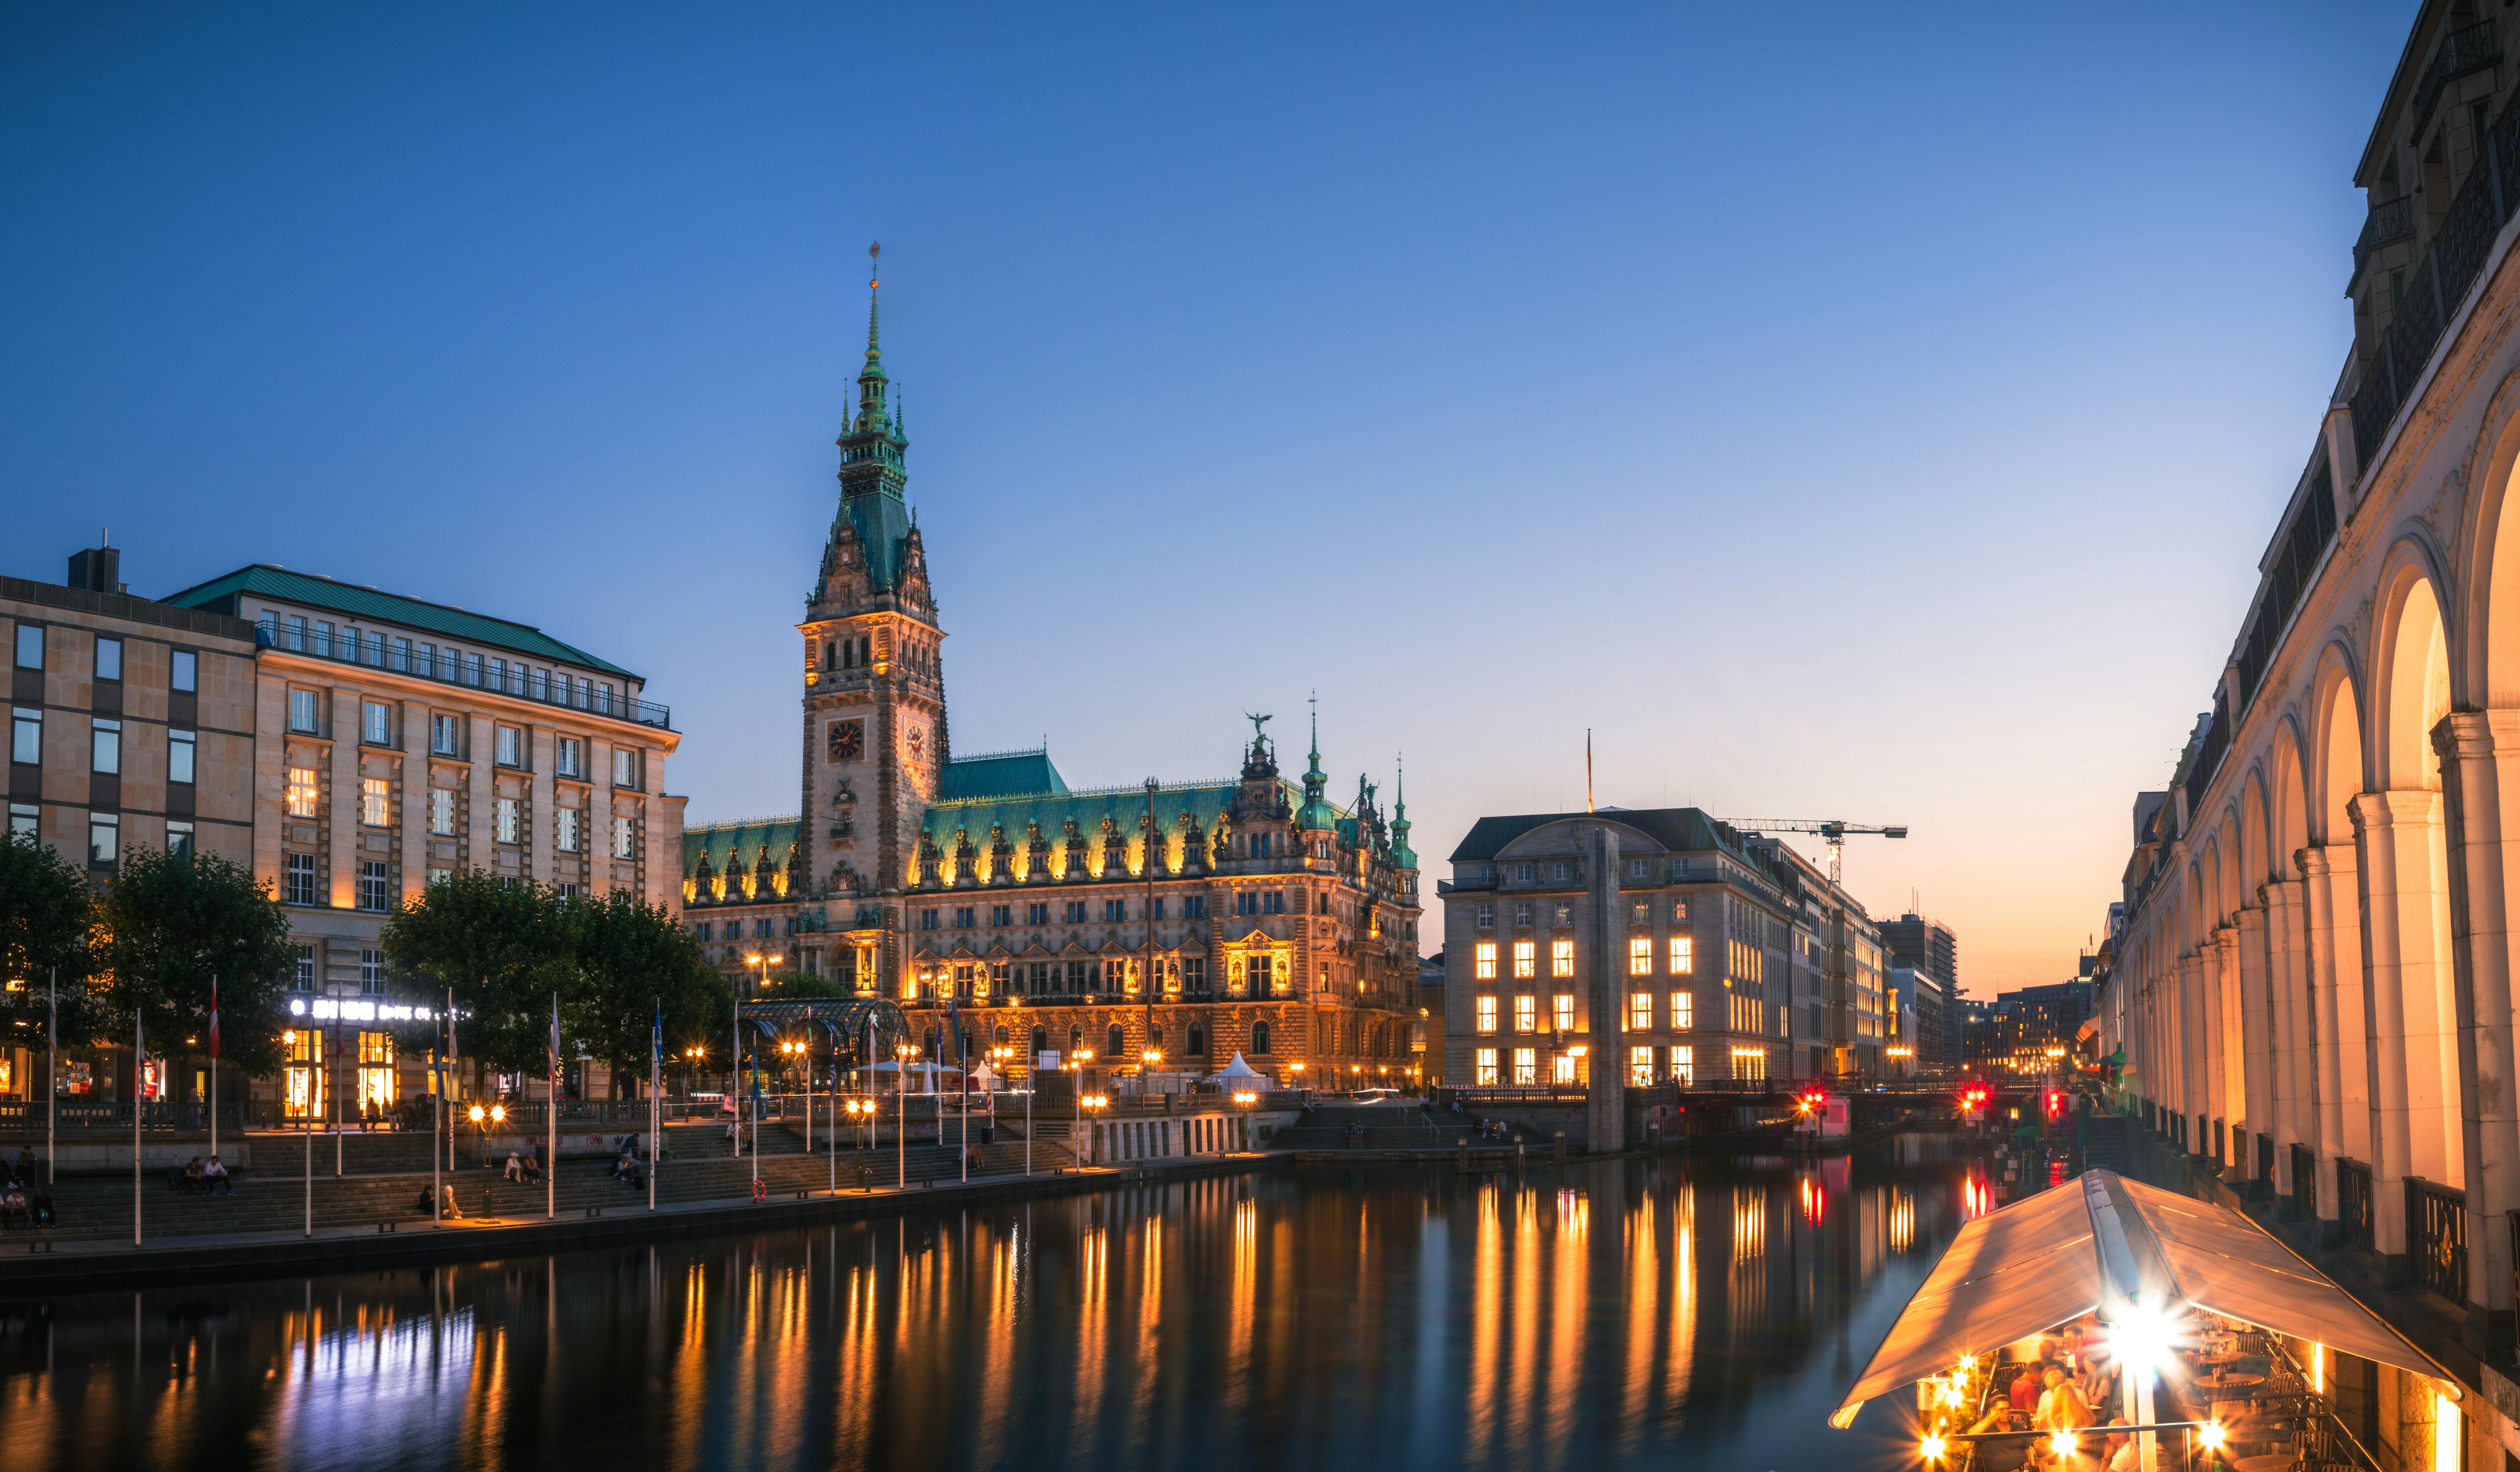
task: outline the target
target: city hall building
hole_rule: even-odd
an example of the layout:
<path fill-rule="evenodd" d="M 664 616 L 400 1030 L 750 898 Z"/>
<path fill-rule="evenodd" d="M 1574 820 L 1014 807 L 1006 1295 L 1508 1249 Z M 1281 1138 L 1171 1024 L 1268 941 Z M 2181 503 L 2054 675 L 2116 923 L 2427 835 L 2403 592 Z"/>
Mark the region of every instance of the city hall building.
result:
<path fill-rule="evenodd" d="M 1419 905 L 1417 866 L 1399 794 L 1387 819 L 1368 781 L 1345 807 L 1330 801 L 1317 744 L 1299 781 L 1284 777 L 1263 717 L 1256 718 L 1236 778 L 1205 783 L 1070 789 L 1045 748 L 956 757 L 948 734 L 942 630 L 921 534 L 906 506 L 906 432 L 893 413 L 873 312 L 856 414 L 838 442 L 840 500 L 798 629 L 800 808 L 792 818 L 688 827 L 681 840 L 686 921 L 741 993 L 780 970 L 804 971 L 901 1002 L 930 1056 L 953 1057 L 949 1012 L 958 1017 L 967 1059 L 1008 1048 L 1018 1077 L 1030 1066 L 1205 1074 L 1238 1053 L 1281 1084 L 1336 1087 L 1409 1079 Z"/>

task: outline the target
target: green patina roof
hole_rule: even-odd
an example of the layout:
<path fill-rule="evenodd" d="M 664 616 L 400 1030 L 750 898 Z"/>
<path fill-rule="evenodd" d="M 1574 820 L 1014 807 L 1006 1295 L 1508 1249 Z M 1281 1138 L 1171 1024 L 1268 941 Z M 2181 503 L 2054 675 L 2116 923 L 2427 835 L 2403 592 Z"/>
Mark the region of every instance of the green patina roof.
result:
<path fill-rule="evenodd" d="M 799 836 L 799 823 L 793 816 L 685 827 L 683 835 L 682 874 L 687 879 L 695 877 L 704 857 L 713 875 L 726 874 L 732 863 L 746 874 L 756 870 L 762 852 L 767 848 L 773 869 L 785 868 Z"/>
<path fill-rule="evenodd" d="M 942 800 L 949 801 L 996 798 L 1028 794 L 1063 794 L 1070 790 L 1044 749 L 977 755 L 949 761 L 943 774 Z"/>
<path fill-rule="evenodd" d="M 336 611 L 359 620 L 383 623 L 601 671 L 644 684 L 643 677 L 546 635 L 532 626 L 370 588 L 293 572 L 271 564 L 254 564 L 161 599 L 158 602 L 249 618 L 241 602 L 252 594 Z"/>
<path fill-rule="evenodd" d="M 1038 822 L 1046 838 L 1057 842 L 1063 837 L 1064 823 L 1072 817 L 1089 842 L 1099 844 L 1103 817 L 1116 818 L 1123 835 L 1135 835 L 1148 804 L 1142 783 L 1115 787 L 941 800 L 928 808 L 925 825 L 941 848 L 950 847 L 956 828 L 968 828 L 974 846 L 986 847 L 990 826 L 1004 825 L 1009 842 L 1021 846 L 1029 824 Z M 1155 822 L 1166 834 L 1177 832 L 1182 812 L 1189 811 L 1197 826 L 1208 830 L 1234 802 L 1239 784 L 1232 781 L 1160 786 L 1154 798 Z M 1290 805 L 1301 800 L 1300 788 L 1281 781 Z"/>

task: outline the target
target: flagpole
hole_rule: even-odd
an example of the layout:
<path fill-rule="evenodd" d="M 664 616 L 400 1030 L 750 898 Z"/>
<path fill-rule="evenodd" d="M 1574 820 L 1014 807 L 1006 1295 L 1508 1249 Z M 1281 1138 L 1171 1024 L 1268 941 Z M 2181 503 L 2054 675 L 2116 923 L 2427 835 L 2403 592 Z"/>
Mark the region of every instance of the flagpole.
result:
<path fill-rule="evenodd" d="M 133 1178 L 134 1199 L 134 1247 L 142 1246 L 142 1113 L 146 1099 L 145 1081 L 146 1058 L 145 1046 L 145 1016 L 135 1008 L 135 1060 L 133 1101 L 134 1107 L 134 1163 Z"/>
<path fill-rule="evenodd" d="M 547 1155 L 545 1166 L 547 1200 L 547 1220 L 556 1218 L 557 1130 L 559 1104 L 558 1088 L 560 1036 L 558 1010 L 558 994 L 556 990 L 553 995 L 553 1016 L 551 1032 L 549 1078 L 547 1084 Z"/>
<path fill-rule="evenodd" d="M 649 1141 L 648 1181 L 649 1210 L 653 1213 L 656 1203 L 656 1175 L 661 1158 L 661 1000 L 656 1001 L 655 1020 L 652 1034 L 651 1126 Z"/>
<path fill-rule="evenodd" d="M 51 980 L 48 991 L 48 1074 L 53 1075 L 48 1081 L 49 1107 L 47 1129 L 47 1148 L 45 1160 L 45 1183 L 48 1189 L 55 1183 L 57 1176 L 54 1163 L 58 1116 L 59 1084 L 58 1065 L 58 965 L 51 968 Z"/>
<path fill-rule="evenodd" d="M 211 979 L 210 1061 L 209 1097 L 210 1110 L 209 1133 L 210 1155 L 214 1159 L 218 1157 L 217 1109 L 217 1067 L 220 1046 L 220 1026 L 217 979 L 214 973 Z"/>
<path fill-rule="evenodd" d="M 435 1085 L 433 1104 L 431 1155 L 432 1159 L 431 1208 L 433 1228 L 441 1227 L 443 1190 L 441 1175 L 441 1153 L 437 1147 L 436 1134 L 440 1121 L 446 1117 L 446 1069 L 442 1049 L 434 1046 L 431 1049 L 432 1076 Z"/>

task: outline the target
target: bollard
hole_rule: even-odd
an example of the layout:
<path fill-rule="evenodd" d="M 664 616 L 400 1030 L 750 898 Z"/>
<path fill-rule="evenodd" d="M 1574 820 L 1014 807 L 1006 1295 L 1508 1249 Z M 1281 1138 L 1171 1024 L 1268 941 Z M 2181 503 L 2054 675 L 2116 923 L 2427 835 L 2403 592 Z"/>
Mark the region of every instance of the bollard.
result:
<path fill-rule="evenodd" d="M 1515 1166 L 1517 1170 L 1523 1169 L 1526 1164 L 1524 1137 L 1517 1133 L 1513 1137 L 1515 1153 Z"/>
<path fill-rule="evenodd" d="M 1564 1131 L 1559 1131 L 1554 1134 L 1553 1145 L 1556 1165 L 1563 1166 L 1566 1162 L 1567 1151 L 1566 1144 L 1566 1136 Z"/>
<path fill-rule="evenodd" d="M 1469 1143 L 1467 1137 L 1458 1137 L 1457 1144 L 1459 1155 L 1458 1172 L 1465 1176 L 1470 1173 Z"/>

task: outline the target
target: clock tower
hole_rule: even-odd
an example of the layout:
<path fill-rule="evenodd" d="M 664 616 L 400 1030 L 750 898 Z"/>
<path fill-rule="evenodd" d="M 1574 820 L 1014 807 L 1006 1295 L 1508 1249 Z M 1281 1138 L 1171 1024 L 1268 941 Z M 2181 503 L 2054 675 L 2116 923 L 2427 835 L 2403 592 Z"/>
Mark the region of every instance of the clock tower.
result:
<path fill-rule="evenodd" d="M 919 881 L 922 815 L 937 796 L 949 750 L 941 661 L 942 638 L 920 535 L 906 501 L 906 433 L 881 362 L 875 280 L 871 280 L 869 334 L 855 415 L 838 440 L 840 499 L 799 631 L 802 637 L 803 762 L 797 866 L 810 897 L 835 899 L 833 921 L 849 924 L 848 899 L 894 893 Z"/>

